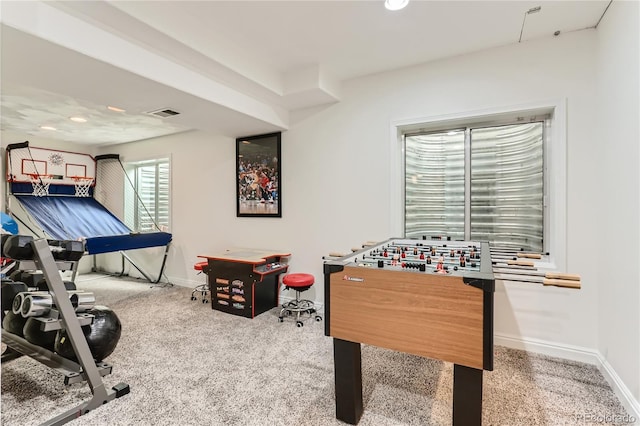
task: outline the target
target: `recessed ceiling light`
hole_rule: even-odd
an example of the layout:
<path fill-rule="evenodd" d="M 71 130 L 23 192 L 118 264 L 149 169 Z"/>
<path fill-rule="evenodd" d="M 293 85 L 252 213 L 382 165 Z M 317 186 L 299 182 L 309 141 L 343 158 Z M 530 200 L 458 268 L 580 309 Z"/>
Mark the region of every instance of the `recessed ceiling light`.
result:
<path fill-rule="evenodd" d="M 385 0 L 385 5 L 386 9 L 393 11 L 396 11 L 402 9 L 408 5 L 409 1 L 410 0 Z"/>
<path fill-rule="evenodd" d="M 44 126 L 40 126 L 41 129 L 46 130 L 56 131 L 57 130 L 56 128 L 51 126 L 46 126 L 46 125 Z"/>
<path fill-rule="evenodd" d="M 84 123 L 88 120 L 82 117 L 75 116 L 73 117 L 68 118 L 72 121 L 80 123 Z"/>
<path fill-rule="evenodd" d="M 107 106 L 107 110 L 108 109 L 115 112 L 125 112 L 126 110 L 113 106 Z"/>

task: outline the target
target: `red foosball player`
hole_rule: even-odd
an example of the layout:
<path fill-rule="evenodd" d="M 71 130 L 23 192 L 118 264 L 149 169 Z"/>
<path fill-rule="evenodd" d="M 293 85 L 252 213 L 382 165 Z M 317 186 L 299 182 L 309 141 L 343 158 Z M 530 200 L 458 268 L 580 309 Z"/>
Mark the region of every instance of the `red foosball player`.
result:
<path fill-rule="evenodd" d="M 465 267 L 466 263 L 465 261 L 465 257 L 463 254 L 460 258 L 460 267 Z"/>
<path fill-rule="evenodd" d="M 444 272 L 444 257 L 440 256 L 442 257 L 439 257 L 437 267 L 436 265 L 436 270 L 439 272 Z"/>

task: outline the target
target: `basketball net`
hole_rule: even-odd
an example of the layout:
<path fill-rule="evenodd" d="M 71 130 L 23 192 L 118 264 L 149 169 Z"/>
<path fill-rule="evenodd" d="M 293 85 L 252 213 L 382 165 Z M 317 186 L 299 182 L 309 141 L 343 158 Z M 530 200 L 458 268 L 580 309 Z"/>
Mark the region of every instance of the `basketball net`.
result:
<path fill-rule="evenodd" d="M 51 181 L 51 175 L 45 175 L 31 174 L 30 177 L 33 189 L 32 195 L 42 197 L 40 196 L 45 196 L 49 195 L 49 188 Z"/>
<path fill-rule="evenodd" d="M 89 191 L 91 186 L 93 182 L 93 178 L 87 177 L 73 177 L 75 188 L 75 195 L 78 197 L 89 197 L 90 195 Z"/>

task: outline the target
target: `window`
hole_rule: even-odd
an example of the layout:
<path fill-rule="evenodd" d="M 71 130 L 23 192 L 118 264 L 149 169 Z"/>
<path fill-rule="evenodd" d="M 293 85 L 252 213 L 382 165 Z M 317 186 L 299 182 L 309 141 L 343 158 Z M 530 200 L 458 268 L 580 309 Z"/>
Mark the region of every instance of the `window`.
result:
<path fill-rule="evenodd" d="M 126 224 L 136 232 L 168 231 L 170 226 L 170 163 L 168 158 L 129 163 L 126 167 L 128 177 L 132 185 L 126 185 L 125 192 L 125 206 Z"/>
<path fill-rule="evenodd" d="M 458 130 L 478 129 L 536 122 L 543 122 L 542 160 L 543 164 L 542 229 L 543 260 L 540 264 L 542 268 L 553 270 L 564 270 L 567 266 L 567 139 L 568 125 L 567 98 L 558 98 L 531 102 L 523 104 L 499 106 L 479 110 L 406 119 L 393 120 L 390 124 L 390 176 L 389 211 L 391 235 L 411 235 L 416 236 L 445 235 L 444 231 L 432 230 L 425 228 L 411 228 L 406 221 L 410 218 L 411 202 L 406 202 L 410 196 L 408 183 L 412 180 L 407 169 L 406 138 L 412 135 L 428 135 Z M 471 240 L 471 197 L 465 198 L 464 239 Z M 465 194 L 471 194 L 471 159 L 465 165 Z M 471 157 L 471 141 L 467 151 L 465 159 Z M 447 219 L 450 224 L 455 216 L 449 215 Z M 415 215 L 420 209 L 413 209 Z M 473 134 L 469 131 L 470 141 Z M 454 181 L 449 177 L 449 184 Z M 446 189 L 452 191 L 451 186 Z"/>
<path fill-rule="evenodd" d="M 453 239 L 490 241 L 500 246 L 543 252 L 545 246 L 544 235 L 546 210 L 544 206 L 545 192 L 544 160 L 545 120 L 535 116 L 523 123 L 487 124 L 408 133 L 404 134 L 405 170 L 405 236 L 410 237 L 433 236 L 447 236 Z"/>

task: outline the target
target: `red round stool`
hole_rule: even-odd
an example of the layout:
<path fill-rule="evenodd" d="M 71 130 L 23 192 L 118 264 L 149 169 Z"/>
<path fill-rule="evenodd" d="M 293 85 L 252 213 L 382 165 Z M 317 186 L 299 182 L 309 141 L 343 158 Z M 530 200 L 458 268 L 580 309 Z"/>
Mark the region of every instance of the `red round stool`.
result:
<path fill-rule="evenodd" d="M 197 300 L 196 294 L 199 293 L 202 299 L 202 303 L 207 303 L 208 301 L 207 296 L 210 290 L 208 283 L 208 277 L 207 279 L 207 283 L 198 286 L 193 289 L 192 293 L 191 300 Z M 208 261 L 199 262 L 194 265 L 194 269 L 200 273 L 208 274 Z"/>
<path fill-rule="evenodd" d="M 310 288 L 314 285 L 315 279 L 313 275 L 305 273 L 292 273 L 284 276 L 282 282 L 284 285 L 286 290 L 292 289 L 296 291 L 296 299 L 286 303 L 283 305 L 279 315 L 279 321 L 283 322 L 285 316 L 292 316 L 295 312 L 296 318 L 296 323 L 297 327 L 302 327 L 303 323 L 300 318 L 302 314 L 309 314 L 310 317 L 315 314 L 315 320 L 321 322 L 322 318 L 316 311 L 313 301 L 300 298 L 300 294 Z"/>

